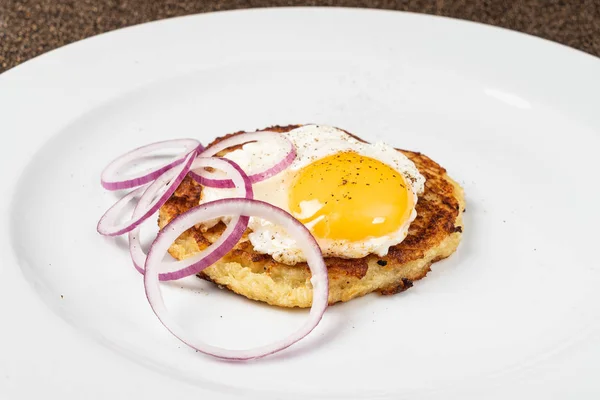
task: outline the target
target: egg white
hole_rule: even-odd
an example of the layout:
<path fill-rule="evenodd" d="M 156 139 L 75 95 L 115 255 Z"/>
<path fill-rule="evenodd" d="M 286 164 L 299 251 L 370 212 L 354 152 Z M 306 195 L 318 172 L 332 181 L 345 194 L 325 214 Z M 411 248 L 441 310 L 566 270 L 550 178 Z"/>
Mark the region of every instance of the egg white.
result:
<path fill-rule="evenodd" d="M 317 160 L 336 153 L 351 151 L 381 161 L 402 174 L 412 190 L 415 205 L 424 188 L 425 180 L 412 161 L 392 147 L 381 142 L 370 144 L 360 142 L 343 131 L 333 127 L 321 125 L 306 125 L 282 134 L 294 144 L 297 154 L 296 158 L 287 169 L 268 179 L 253 185 L 255 199 L 264 201 L 290 212 L 288 205 L 289 189 L 295 175 L 299 170 Z M 271 255 L 276 261 L 292 265 L 306 260 L 294 239 L 287 235 L 283 229 L 269 222 L 252 216 L 249 221 L 249 228 L 253 231 L 247 236 L 257 252 Z M 373 237 L 358 241 L 336 240 L 316 238 L 324 256 L 332 256 L 346 258 L 360 258 L 372 253 L 382 256 L 386 255 L 390 247 L 399 243 L 405 238 L 410 224 L 417 217 L 414 207 L 410 217 L 397 231 L 378 237 Z M 260 170 L 267 168 L 283 157 L 282 149 L 266 149 L 264 143 L 247 143 L 240 149 L 228 153 L 226 157 L 235 162 L 245 171 Z M 239 196 L 235 189 L 222 189 L 203 187 L 200 204 L 219 199 Z M 203 227 L 210 227 L 219 220 L 204 223 Z M 224 217 L 220 220 L 228 223 L 231 217 Z"/>

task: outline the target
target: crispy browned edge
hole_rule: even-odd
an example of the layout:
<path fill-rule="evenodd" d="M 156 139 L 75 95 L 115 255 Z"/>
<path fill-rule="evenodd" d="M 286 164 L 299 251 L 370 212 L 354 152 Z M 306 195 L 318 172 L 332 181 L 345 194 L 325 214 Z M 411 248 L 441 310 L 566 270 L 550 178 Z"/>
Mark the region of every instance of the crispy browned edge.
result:
<path fill-rule="evenodd" d="M 425 191 L 416 205 L 417 217 L 410 227 L 407 237 L 400 244 L 390 247 L 387 256 L 381 257 L 372 254 L 359 259 L 345 259 L 337 257 L 327 257 L 325 260 L 330 277 L 341 276 L 354 277 L 360 279 L 366 275 L 368 269 L 369 261 L 376 260 L 377 264 L 389 268 L 400 267 L 408 262 L 424 258 L 426 251 L 437 246 L 450 235 L 463 232 L 460 218 L 461 212 L 461 203 L 455 191 L 458 186 L 449 179 L 444 168 L 423 154 L 406 150 L 397 149 L 411 159 L 426 179 Z M 188 176 L 183 181 L 173 195 L 161 209 L 159 220 L 161 226 L 198 204 L 201 193 L 201 186 Z M 267 272 L 286 265 L 277 262 L 269 255 L 259 253 L 254 251 L 250 243 L 246 241 L 241 243 L 225 257 L 229 261 L 238 262 L 243 265 L 251 265 L 253 269 L 262 269 Z M 200 249 L 207 248 L 224 229 L 224 225 L 221 223 L 206 232 L 202 232 L 198 227 L 193 227 L 185 233 L 192 235 Z M 422 278 L 429 272 L 431 264 L 443 258 L 433 260 L 416 275 L 411 276 L 411 279 L 403 278 L 392 285 L 378 290 L 382 294 L 388 295 L 401 292 L 411 287 L 414 281 Z M 266 130 L 283 133 L 302 125 L 271 126 Z M 216 138 L 209 146 L 217 143 L 229 137 L 243 133 L 237 132 Z M 308 270 L 306 263 L 299 263 L 296 267 Z M 199 274 L 202 279 L 211 280 L 203 273 Z M 345 132 L 361 141 L 365 141 L 350 133 Z"/>

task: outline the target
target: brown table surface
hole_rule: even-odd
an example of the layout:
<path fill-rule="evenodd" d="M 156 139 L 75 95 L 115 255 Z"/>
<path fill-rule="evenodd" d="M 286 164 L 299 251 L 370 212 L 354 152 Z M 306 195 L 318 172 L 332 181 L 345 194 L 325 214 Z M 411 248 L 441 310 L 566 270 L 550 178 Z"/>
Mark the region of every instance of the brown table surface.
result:
<path fill-rule="evenodd" d="M 476 21 L 524 32 L 562 43 L 600 57 L 600 0 L 393 0 L 195 0 L 0 0 L 0 73 L 38 55 L 71 42 L 104 32 L 139 23 L 176 16 L 211 11 L 257 7 L 310 5 L 364 7 L 400 10 L 440 15 Z"/>

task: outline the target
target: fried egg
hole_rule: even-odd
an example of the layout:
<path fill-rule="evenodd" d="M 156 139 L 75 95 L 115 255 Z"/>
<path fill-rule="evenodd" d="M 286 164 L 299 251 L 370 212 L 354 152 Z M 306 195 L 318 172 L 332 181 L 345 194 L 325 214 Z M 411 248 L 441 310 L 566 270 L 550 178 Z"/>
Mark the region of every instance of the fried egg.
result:
<path fill-rule="evenodd" d="M 305 225 L 315 237 L 324 255 L 346 258 L 360 258 L 372 253 L 382 256 L 386 255 L 390 247 L 399 243 L 406 237 L 410 223 L 416 218 L 415 205 L 424 188 L 425 179 L 410 160 L 392 147 L 380 142 L 372 144 L 360 142 L 340 129 L 322 125 L 306 125 L 282 134 L 292 142 L 296 149 L 297 157 L 288 168 L 273 177 L 253 185 L 255 199 L 265 201 L 287 211 Z M 255 251 L 272 256 L 276 261 L 291 265 L 306 261 L 300 249 L 292 238 L 282 228 L 259 218 L 251 217 L 249 223 L 250 232 L 248 237 Z M 246 143 L 241 149 L 227 153 L 225 157 L 235 162 L 246 171 L 258 170 L 273 164 L 283 157 L 282 149 L 267 148 L 264 143 Z M 204 187 L 200 203 L 237 196 L 235 189 L 223 189 Z M 223 217 L 221 221 L 228 223 L 231 218 Z M 207 228 L 219 221 L 203 225 Z"/>

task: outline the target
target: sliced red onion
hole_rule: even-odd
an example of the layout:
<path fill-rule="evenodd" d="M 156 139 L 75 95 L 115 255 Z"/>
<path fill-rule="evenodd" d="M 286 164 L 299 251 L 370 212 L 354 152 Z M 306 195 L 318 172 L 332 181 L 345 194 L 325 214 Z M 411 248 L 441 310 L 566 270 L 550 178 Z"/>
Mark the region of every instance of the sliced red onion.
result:
<path fill-rule="evenodd" d="M 117 223 L 117 218 L 123 209 L 134 196 L 131 194 L 138 191 L 138 188 L 118 201 L 106 211 L 98 223 L 97 230 L 101 235 L 114 236 L 129 232 L 136 227 L 153 214 L 164 204 L 175 191 L 190 170 L 197 153 L 193 150 L 185 159 L 183 163 L 165 172 L 148 187 L 139 201 L 146 205 L 138 210 L 137 214 L 128 220 Z"/>
<path fill-rule="evenodd" d="M 246 199 L 223 199 L 200 205 L 180 215 L 163 228 L 151 246 L 148 255 L 145 266 L 144 284 L 147 298 L 154 312 L 165 327 L 180 340 L 200 352 L 220 358 L 231 360 L 245 360 L 263 357 L 285 349 L 303 338 L 313 330 L 320 321 L 328 305 L 328 278 L 326 266 L 317 242 L 305 226 L 285 211 L 262 201 Z M 191 335 L 170 316 L 163 300 L 159 282 L 159 274 L 162 268 L 162 260 L 172 243 L 186 230 L 198 223 L 224 215 L 258 216 L 284 227 L 291 236 L 295 238 L 306 257 L 312 276 L 311 281 L 313 288 L 313 300 L 308 320 L 295 332 L 286 338 L 264 346 L 246 350 L 231 350 L 210 345 Z"/>
<path fill-rule="evenodd" d="M 180 279 L 187 276 L 195 274 L 220 259 L 234 247 L 241 238 L 248 225 L 249 217 L 236 215 L 232 219 L 218 240 L 202 252 L 183 260 L 171 262 L 163 262 L 159 279 L 163 281 Z M 197 157 L 191 168 L 202 168 L 211 167 L 224 172 L 231 177 L 239 191 L 240 197 L 253 199 L 253 190 L 249 178 L 237 164 L 228 159 L 211 157 Z M 142 248 L 140 240 L 140 226 L 129 232 L 129 248 L 134 266 L 140 273 L 144 274 L 144 265 L 146 261 L 146 255 Z M 151 194 L 142 198 L 134 211 L 134 218 L 144 210 L 149 207 L 149 203 L 153 196 Z"/>
<path fill-rule="evenodd" d="M 108 190 L 117 190 L 131 188 L 143 185 L 154 180 L 168 170 L 182 163 L 187 155 L 194 151 L 200 152 L 204 150 L 203 146 L 196 139 L 178 139 L 174 140 L 162 141 L 137 148 L 118 157 L 111 162 L 103 171 L 101 175 L 101 183 L 104 188 Z M 128 178 L 122 178 L 122 168 L 140 158 L 150 153 L 159 150 L 184 147 L 184 152 L 169 161 L 156 167 L 140 172 Z"/>
<path fill-rule="evenodd" d="M 214 156 L 221 151 L 231 147 L 252 142 L 271 142 L 275 148 L 280 147 L 286 149 L 286 155 L 274 165 L 262 171 L 251 173 L 247 172 L 252 183 L 256 183 L 267 179 L 277 174 L 290 166 L 296 156 L 296 151 L 294 145 L 283 135 L 275 132 L 265 131 L 245 133 L 233 136 L 209 147 L 200 154 L 201 157 L 207 157 Z M 233 188 L 234 185 L 231 179 L 216 179 L 209 177 L 213 174 L 203 169 L 194 169 L 190 172 L 190 176 L 202 185 L 217 188 Z"/>

